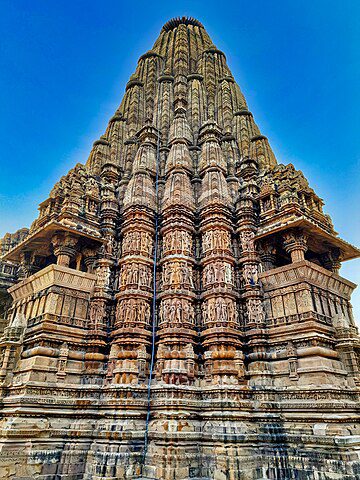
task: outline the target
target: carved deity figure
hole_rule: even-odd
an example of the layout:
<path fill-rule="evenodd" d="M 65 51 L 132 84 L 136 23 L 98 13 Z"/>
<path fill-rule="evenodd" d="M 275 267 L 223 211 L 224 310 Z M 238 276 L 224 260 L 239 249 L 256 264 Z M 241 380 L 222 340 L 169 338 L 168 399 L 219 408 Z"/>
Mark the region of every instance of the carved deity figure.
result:
<path fill-rule="evenodd" d="M 159 317 L 159 325 L 165 324 L 184 323 L 184 322 L 193 324 L 195 319 L 195 314 L 193 305 L 187 300 L 183 299 L 166 299 L 161 302 Z"/>
<path fill-rule="evenodd" d="M 230 264 L 219 261 L 208 265 L 204 269 L 204 282 L 206 285 L 217 284 L 228 284 L 233 285 L 233 269 Z"/>
<path fill-rule="evenodd" d="M 236 311 L 234 301 L 229 299 L 220 298 L 212 298 L 203 304 L 202 309 L 203 320 L 204 324 L 211 323 L 228 323 L 236 323 Z"/>
<path fill-rule="evenodd" d="M 90 315 L 90 320 L 93 325 L 98 325 L 96 324 L 102 323 L 105 315 L 105 306 L 103 301 L 93 300 L 91 303 L 89 317 Z"/>
<path fill-rule="evenodd" d="M 252 298 L 247 301 L 247 306 L 249 322 L 253 323 L 257 323 L 259 324 L 264 322 L 265 318 L 265 316 L 262 303 L 260 299 L 256 299 Z"/>
<path fill-rule="evenodd" d="M 192 244 L 191 236 L 188 232 L 184 231 L 174 230 L 176 231 L 171 231 L 166 233 L 163 240 L 163 248 L 165 252 L 171 251 L 175 251 L 180 253 L 189 255 L 191 254 Z"/>
<path fill-rule="evenodd" d="M 99 188 L 98 184 L 94 178 L 93 177 L 89 177 L 86 182 L 85 187 L 86 196 L 87 195 L 95 198 L 99 198 Z"/>
<path fill-rule="evenodd" d="M 144 324 L 144 323 L 148 325 L 150 322 L 150 305 L 146 301 L 139 299 L 129 299 L 127 300 L 123 300 L 118 303 L 116 311 L 116 323 L 119 324 Z"/>
<path fill-rule="evenodd" d="M 165 265 L 162 274 L 162 282 L 165 287 L 172 288 L 193 288 L 194 286 L 192 275 L 192 268 L 185 262 L 174 261 Z"/>
<path fill-rule="evenodd" d="M 212 229 L 214 230 L 209 230 L 205 232 L 202 238 L 202 246 L 204 252 L 208 252 L 211 250 L 229 250 L 231 246 L 231 240 L 230 233 L 226 231 L 217 229 Z"/>
<path fill-rule="evenodd" d="M 134 255 L 142 255 L 150 257 L 152 253 L 152 237 L 150 233 L 145 231 L 137 231 L 133 232 L 127 232 L 124 237 L 122 243 L 122 252 L 125 256 L 127 254 Z"/>
<path fill-rule="evenodd" d="M 250 230 L 244 230 L 239 233 L 240 244 L 243 251 L 253 251 L 254 249 L 254 239 L 253 241 L 254 236 L 254 232 Z"/>
<path fill-rule="evenodd" d="M 245 264 L 243 268 L 243 274 L 244 280 L 246 285 L 250 285 L 253 286 L 258 285 L 259 280 L 258 273 L 258 266 L 255 264 Z"/>
<path fill-rule="evenodd" d="M 151 284 L 151 277 L 149 267 L 145 265 L 137 263 L 132 263 L 123 265 L 120 275 L 120 283 L 121 287 L 130 286 L 137 288 L 142 287 L 150 288 Z"/>

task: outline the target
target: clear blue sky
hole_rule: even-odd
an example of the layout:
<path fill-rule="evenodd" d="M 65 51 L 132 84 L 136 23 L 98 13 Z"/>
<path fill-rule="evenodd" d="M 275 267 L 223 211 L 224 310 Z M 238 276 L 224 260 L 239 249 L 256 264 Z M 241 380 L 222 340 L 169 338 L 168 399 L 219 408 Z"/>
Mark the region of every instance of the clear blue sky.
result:
<path fill-rule="evenodd" d="M 102 134 L 108 121 L 121 100 L 126 82 L 136 66 L 138 57 L 151 47 L 163 25 L 169 18 L 180 15 L 191 15 L 201 20 L 217 47 L 226 53 L 229 65 L 263 133 L 268 136 L 279 162 L 292 163 L 304 172 L 311 185 L 326 202 L 326 211 L 331 214 L 336 228 L 342 237 L 354 244 L 360 245 L 359 205 L 360 201 L 359 102 L 360 68 L 359 46 L 360 38 L 360 2 L 356 0 L 264 0 L 192 1 L 50 0 L 0 0 L 0 104 L 2 108 L 0 119 L 1 169 L 0 182 L 0 235 L 30 224 L 37 214 L 37 204 L 46 198 L 54 183 L 76 163 L 86 161 L 92 142 Z M 359 260 L 345 263 L 341 274 L 360 284 Z M 360 293 L 356 293 L 353 301 L 360 320 Z"/>

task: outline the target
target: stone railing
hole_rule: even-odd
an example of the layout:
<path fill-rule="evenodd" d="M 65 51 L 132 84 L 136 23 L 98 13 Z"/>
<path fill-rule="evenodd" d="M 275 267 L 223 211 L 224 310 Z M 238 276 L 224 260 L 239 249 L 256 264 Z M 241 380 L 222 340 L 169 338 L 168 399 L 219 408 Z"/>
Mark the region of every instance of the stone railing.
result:
<path fill-rule="evenodd" d="M 96 276 L 92 274 L 53 264 L 43 269 L 20 282 L 9 289 L 14 301 L 17 301 L 44 290 L 51 286 L 55 286 L 62 287 L 87 293 L 91 293 L 95 284 Z"/>
<path fill-rule="evenodd" d="M 314 319 L 322 318 L 327 319 L 343 316 L 350 325 L 354 324 L 351 313 L 350 296 L 356 285 L 349 281 L 311 262 L 304 260 L 264 272 L 260 275 L 260 279 L 264 293 L 266 316 L 270 323 L 286 323 L 285 318 L 293 319 L 298 318 L 303 318 L 305 314 L 315 313 Z"/>

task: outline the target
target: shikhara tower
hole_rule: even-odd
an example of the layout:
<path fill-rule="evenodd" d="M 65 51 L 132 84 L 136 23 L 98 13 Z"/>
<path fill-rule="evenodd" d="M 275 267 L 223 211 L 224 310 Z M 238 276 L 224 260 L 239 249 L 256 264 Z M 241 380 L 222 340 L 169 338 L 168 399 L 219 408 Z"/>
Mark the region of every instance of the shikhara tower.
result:
<path fill-rule="evenodd" d="M 6 254 L 1 264 L 13 300 L 0 344 L 1 415 L 0 434 L 0 477 L 5 479 L 84 480 L 149 478 L 170 480 L 331 479 L 360 479 L 358 407 L 359 391 L 359 336 L 351 313 L 350 296 L 355 285 L 338 275 L 341 261 L 359 256 L 359 251 L 338 237 L 328 216 L 322 212 L 323 203 L 293 165 L 278 164 L 266 138 L 260 132 L 227 65 L 224 53 L 215 47 L 200 22 L 188 17 L 166 22 L 152 49 L 143 55 L 127 85 L 123 100 L 102 137 L 95 142 L 86 165 L 78 164 L 55 185 L 25 239 L 7 236 L 1 245 Z"/>

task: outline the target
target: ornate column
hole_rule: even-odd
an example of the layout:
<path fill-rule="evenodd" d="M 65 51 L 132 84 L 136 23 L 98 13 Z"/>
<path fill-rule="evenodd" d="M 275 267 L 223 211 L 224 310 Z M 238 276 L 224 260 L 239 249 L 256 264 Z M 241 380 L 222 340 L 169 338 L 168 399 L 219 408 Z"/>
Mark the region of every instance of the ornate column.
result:
<path fill-rule="evenodd" d="M 267 345 L 265 327 L 265 315 L 259 281 L 259 269 L 260 259 L 255 245 L 254 238 L 256 230 L 256 222 L 257 200 L 259 189 L 256 181 L 258 169 L 258 162 L 250 158 L 244 158 L 237 167 L 237 175 L 241 181 L 241 185 L 238 202 L 236 206 L 237 228 L 240 250 L 240 264 L 242 268 L 241 281 L 245 320 L 244 324 L 247 342 L 250 352 L 248 370 L 251 376 L 250 383 L 257 385 L 269 383 L 267 379 L 269 373 L 266 357 Z"/>
<path fill-rule="evenodd" d="M 297 229 L 292 229 L 283 233 L 283 245 L 287 253 L 290 254 L 292 263 L 301 261 L 305 259 L 305 253 L 308 249 L 307 244 L 307 237 L 301 230 Z"/>
<path fill-rule="evenodd" d="M 336 248 L 332 248 L 326 253 L 321 256 L 322 265 L 327 269 L 339 275 L 339 271 L 341 267 L 341 253 L 340 249 Z"/>
<path fill-rule="evenodd" d="M 257 248 L 261 260 L 261 264 L 264 272 L 272 269 L 275 268 L 276 264 L 276 247 L 271 241 L 267 240 L 263 240 L 258 244 Z"/>
<path fill-rule="evenodd" d="M 77 252 L 78 238 L 70 233 L 64 232 L 54 234 L 51 240 L 54 251 L 54 255 L 56 256 L 58 265 L 66 267 L 69 267 L 70 263 L 74 258 Z"/>
<path fill-rule="evenodd" d="M 44 257 L 37 255 L 35 251 L 25 251 L 20 253 L 20 262 L 19 266 L 17 270 L 17 276 L 19 280 L 30 277 L 30 276 L 38 271 L 42 268 Z"/>
<path fill-rule="evenodd" d="M 195 378 L 196 368 L 194 346 L 196 336 L 194 303 L 195 297 L 193 243 L 195 202 L 190 177 L 192 170 L 192 161 L 188 148 L 192 140 L 184 109 L 178 105 L 176 109 L 176 115 L 170 130 L 170 150 L 165 167 L 166 182 L 162 205 L 162 256 L 161 260 L 162 274 L 161 291 L 158 296 L 160 300 L 158 331 L 158 347 L 156 369 L 156 378 L 160 381 L 171 384 L 192 384 Z"/>
<path fill-rule="evenodd" d="M 201 263 L 202 269 L 202 291 L 201 295 L 202 303 L 202 344 L 204 349 L 205 371 L 205 382 L 215 384 L 243 382 L 244 377 L 244 371 L 242 345 L 236 302 L 239 296 L 236 290 L 235 281 L 235 260 L 232 249 L 231 238 L 233 231 L 232 224 L 231 209 L 232 202 L 225 177 L 226 165 L 219 143 L 221 132 L 215 122 L 206 122 L 200 130 L 199 141 L 201 145 L 201 151 L 199 165 L 199 172 L 202 178 L 201 192 L 199 200 L 202 253 Z"/>
<path fill-rule="evenodd" d="M 154 225 L 154 219 L 156 212 L 156 194 L 153 181 L 156 173 L 156 150 L 158 131 L 153 127 L 149 125 L 139 131 L 138 136 L 141 143 L 135 158 L 133 168 L 133 175 L 126 188 L 123 207 L 123 222 L 121 231 L 122 243 L 122 251 L 119 260 L 120 271 L 118 279 L 118 285 L 119 291 L 116 295 L 116 306 L 115 321 L 112 333 L 112 343 L 108 376 L 108 380 L 114 383 L 137 383 L 145 381 L 147 373 L 146 369 L 147 349 L 151 342 L 151 315 L 153 271 Z"/>

